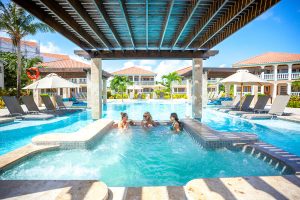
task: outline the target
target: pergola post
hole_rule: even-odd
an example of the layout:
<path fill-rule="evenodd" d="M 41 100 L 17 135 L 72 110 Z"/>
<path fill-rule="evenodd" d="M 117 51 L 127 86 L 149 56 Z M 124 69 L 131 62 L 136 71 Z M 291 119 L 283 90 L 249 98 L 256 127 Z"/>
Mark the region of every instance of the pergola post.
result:
<path fill-rule="evenodd" d="M 102 118 L 102 62 L 101 58 L 92 58 L 91 61 L 92 61 L 91 66 L 91 105 L 92 115 L 92 119 L 98 119 Z"/>
<path fill-rule="evenodd" d="M 202 101 L 203 107 L 206 107 L 208 102 L 208 98 L 207 87 L 207 80 L 208 74 L 207 76 L 207 71 L 203 73 L 202 78 L 203 82 L 202 80 Z"/>
<path fill-rule="evenodd" d="M 107 79 L 103 79 L 103 104 L 106 104 L 107 102 Z"/>
<path fill-rule="evenodd" d="M 230 89 L 231 85 L 227 84 L 224 85 L 225 89 L 225 97 L 230 97 Z"/>
<path fill-rule="evenodd" d="M 92 101 L 91 94 L 91 71 L 89 70 L 88 69 L 86 73 L 87 85 L 87 107 L 90 108 L 91 108 L 91 99 Z"/>
<path fill-rule="evenodd" d="M 41 95 L 41 89 L 34 89 L 33 92 L 33 96 L 34 100 L 37 105 L 37 106 L 41 107 L 42 103 L 40 95 Z M 32 82 L 36 82 L 38 80 L 35 80 Z"/>
<path fill-rule="evenodd" d="M 202 80 L 203 66 L 202 59 L 200 58 L 193 58 L 192 65 L 192 72 L 193 84 L 192 89 L 193 87 L 192 106 L 192 116 L 193 118 L 198 120 L 201 121 L 202 115 Z"/>

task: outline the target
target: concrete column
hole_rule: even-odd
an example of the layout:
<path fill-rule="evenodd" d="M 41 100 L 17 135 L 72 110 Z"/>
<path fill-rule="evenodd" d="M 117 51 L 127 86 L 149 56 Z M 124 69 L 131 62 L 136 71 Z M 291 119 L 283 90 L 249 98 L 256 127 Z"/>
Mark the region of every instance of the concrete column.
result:
<path fill-rule="evenodd" d="M 256 103 L 258 99 L 258 86 L 252 86 L 251 91 L 252 89 L 252 95 L 254 95 L 254 97 L 251 103 L 251 105 L 253 108 Z"/>
<path fill-rule="evenodd" d="M 188 78 L 186 81 L 186 87 L 187 99 L 191 99 L 191 92 L 190 81 Z"/>
<path fill-rule="evenodd" d="M 106 104 L 107 102 L 107 79 L 103 79 L 103 103 Z"/>
<path fill-rule="evenodd" d="M 288 82 L 287 85 L 287 94 L 290 95 L 291 95 L 292 89 L 292 83 Z"/>
<path fill-rule="evenodd" d="M 91 99 L 92 101 L 91 92 L 91 72 L 92 71 L 88 70 L 86 75 L 87 77 L 86 76 L 87 82 L 87 107 L 90 108 L 91 108 Z"/>
<path fill-rule="evenodd" d="M 261 86 L 261 94 L 264 94 L 264 86 Z"/>
<path fill-rule="evenodd" d="M 278 65 L 274 65 L 273 67 L 274 73 L 273 71 L 274 77 L 274 81 L 277 81 L 277 76 L 278 72 L 277 74 Z"/>
<path fill-rule="evenodd" d="M 192 117 L 201 121 L 202 115 L 202 78 L 203 66 L 203 62 L 201 58 L 194 58 L 192 63 L 193 67 L 192 70 L 193 84 L 192 89 L 193 87 L 192 106 Z"/>
<path fill-rule="evenodd" d="M 40 96 L 41 94 L 41 89 L 34 89 L 33 92 L 33 96 L 34 100 L 37 105 L 37 106 L 41 107 L 42 105 L 42 101 Z M 38 80 L 33 80 L 33 82 L 37 81 Z"/>
<path fill-rule="evenodd" d="M 216 93 L 219 94 L 219 83 L 217 83 L 216 86 Z"/>
<path fill-rule="evenodd" d="M 229 84 L 225 84 L 224 88 L 225 86 L 225 97 L 230 97 L 230 85 Z"/>
<path fill-rule="evenodd" d="M 202 103 L 203 107 L 206 107 L 208 102 L 208 98 L 207 85 L 207 72 L 204 72 L 202 76 Z"/>
<path fill-rule="evenodd" d="M 102 62 L 101 58 L 92 58 L 91 61 L 91 98 L 92 96 L 91 103 L 92 115 L 92 119 L 98 119 L 102 118 Z"/>
<path fill-rule="evenodd" d="M 288 80 L 292 80 L 292 64 L 288 64 Z"/>
<path fill-rule="evenodd" d="M 272 101 L 273 103 L 275 98 L 276 98 L 277 94 L 277 83 L 274 83 L 273 86 Z"/>
<path fill-rule="evenodd" d="M 234 92 L 234 98 L 237 94 L 237 85 L 234 85 L 233 94 Z"/>
<path fill-rule="evenodd" d="M 261 66 L 262 71 L 261 74 L 261 79 L 264 79 L 264 72 L 265 66 Z"/>

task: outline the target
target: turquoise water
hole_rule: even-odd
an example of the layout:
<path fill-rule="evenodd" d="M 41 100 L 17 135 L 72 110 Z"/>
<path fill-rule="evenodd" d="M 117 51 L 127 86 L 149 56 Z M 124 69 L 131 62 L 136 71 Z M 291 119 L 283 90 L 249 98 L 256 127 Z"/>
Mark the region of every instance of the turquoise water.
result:
<path fill-rule="evenodd" d="M 14 167 L 0 175 L 0 179 L 71 179 L 75 180 L 86 179 L 99 179 L 104 182 L 109 186 L 131 186 L 164 185 L 184 185 L 189 181 L 195 178 L 208 177 L 248 176 L 265 175 L 278 175 L 281 173 L 263 161 L 242 152 L 231 151 L 226 149 L 210 150 L 205 150 L 199 145 L 186 133 L 174 134 L 165 126 L 161 126 L 148 130 L 136 127 L 124 132 L 115 129 L 111 132 L 102 137 L 93 148 L 89 150 L 75 149 L 77 150 L 66 150 L 45 152 L 31 158 Z"/>
<path fill-rule="evenodd" d="M 32 138 L 38 135 L 50 133 L 69 133 L 74 132 L 92 122 L 89 112 L 85 111 L 83 112 L 79 112 L 68 116 L 58 117 L 49 120 L 39 121 L 16 121 L 16 122 L 0 126 L 0 155 L 3 154 L 30 143 Z"/>

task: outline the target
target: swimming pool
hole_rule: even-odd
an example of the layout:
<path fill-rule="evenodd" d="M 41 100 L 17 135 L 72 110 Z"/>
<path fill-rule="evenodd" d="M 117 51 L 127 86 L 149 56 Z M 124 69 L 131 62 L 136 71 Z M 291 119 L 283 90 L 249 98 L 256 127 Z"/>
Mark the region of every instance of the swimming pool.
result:
<path fill-rule="evenodd" d="M 87 125 L 93 121 L 90 116 L 90 112 L 86 111 L 78 112 L 70 115 L 59 117 L 53 119 L 40 121 L 28 121 L 16 120 L 15 122 L 7 124 L 3 124 L 0 128 L 0 155 L 3 154 L 30 143 L 32 138 L 38 135 L 50 133 L 69 133 L 74 132 Z"/>
<path fill-rule="evenodd" d="M 240 151 L 232 151 L 225 148 L 214 150 L 207 150 L 203 148 L 185 132 L 178 134 L 173 134 L 167 126 L 161 126 L 149 130 L 145 130 L 140 127 L 134 127 L 125 132 L 115 129 L 108 133 L 98 140 L 96 144 L 89 150 L 80 149 L 70 150 L 61 150 L 45 152 L 32 157 L 8 170 L 0 175 L 0 179 L 39 179 L 46 180 L 53 179 L 58 180 L 65 179 L 70 180 L 91 179 L 99 179 L 104 182 L 109 186 L 134 186 L 177 185 L 184 185 L 189 181 L 195 178 L 208 177 L 248 176 L 265 175 L 280 175 L 280 169 L 277 170 L 261 160 Z"/>

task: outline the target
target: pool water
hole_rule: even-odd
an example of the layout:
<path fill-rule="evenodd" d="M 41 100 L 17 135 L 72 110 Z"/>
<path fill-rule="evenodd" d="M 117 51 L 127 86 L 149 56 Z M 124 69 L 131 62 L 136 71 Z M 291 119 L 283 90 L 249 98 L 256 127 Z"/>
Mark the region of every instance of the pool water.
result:
<path fill-rule="evenodd" d="M 280 171 L 275 170 L 274 168 L 261 160 L 239 151 L 231 151 L 227 149 L 209 150 L 204 149 L 198 144 L 185 132 L 178 134 L 173 134 L 167 126 L 160 126 L 149 130 L 145 130 L 140 127 L 134 127 L 126 131 L 113 130 L 99 139 L 92 149 L 86 150 L 81 149 L 52 151 L 41 153 L 17 165 L 0 175 L 0 179 L 65 179 L 69 180 L 92 179 L 99 179 L 104 182 L 109 186 L 134 186 L 177 185 L 184 185 L 189 181 L 195 178 L 208 177 L 248 176 L 265 175 L 279 175 Z"/>
<path fill-rule="evenodd" d="M 53 119 L 40 121 L 25 121 L 19 120 L 12 123 L 0 126 L 0 155 L 3 154 L 30 143 L 32 138 L 38 135 L 50 133 L 71 133 L 76 131 L 92 122 L 89 111 L 84 111 L 76 113 L 67 116 L 57 117 Z"/>

